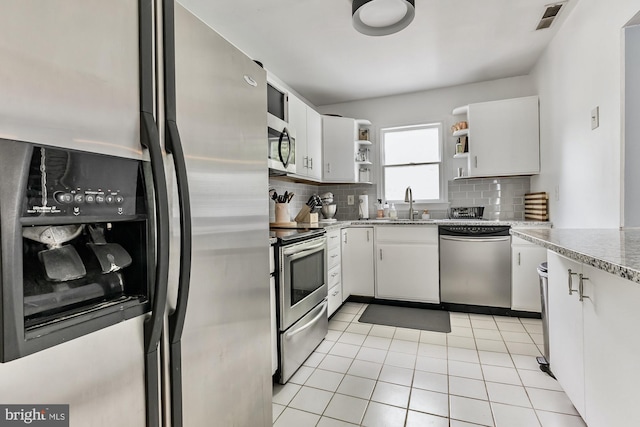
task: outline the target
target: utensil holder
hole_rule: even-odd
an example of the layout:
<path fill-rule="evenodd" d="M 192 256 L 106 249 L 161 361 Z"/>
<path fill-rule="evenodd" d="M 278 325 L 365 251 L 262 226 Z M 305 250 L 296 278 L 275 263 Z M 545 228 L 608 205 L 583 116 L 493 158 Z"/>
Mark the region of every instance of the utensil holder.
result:
<path fill-rule="evenodd" d="M 275 223 L 287 223 L 291 221 L 291 218 L 289 210 L 289 203 L 275 203 Z"/>

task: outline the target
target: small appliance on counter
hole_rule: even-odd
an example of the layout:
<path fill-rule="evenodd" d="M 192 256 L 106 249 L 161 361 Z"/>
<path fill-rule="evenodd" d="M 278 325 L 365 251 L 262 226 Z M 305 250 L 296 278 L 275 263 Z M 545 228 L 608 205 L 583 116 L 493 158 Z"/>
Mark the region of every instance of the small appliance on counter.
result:
<path fill-rule="evenodd" d="M 327 223 L 331 223 L 337 221 L 334 217 L 336 212 L 337 206 L 334 202 L 334 198 L 333 193 L 328 192 L 321 195 L 322 206 L 321 211 L 324 218 L 320 222 Z"/>

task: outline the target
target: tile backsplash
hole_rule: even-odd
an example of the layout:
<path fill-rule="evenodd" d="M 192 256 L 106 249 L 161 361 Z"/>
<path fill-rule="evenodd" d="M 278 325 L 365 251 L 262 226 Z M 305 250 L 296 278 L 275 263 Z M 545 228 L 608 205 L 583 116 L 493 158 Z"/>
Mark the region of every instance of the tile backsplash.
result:
<path fill-rule="evenodd" d="M 485 206 L 483 218 L 494 220 L 524 220 L 524 194 L 530 192 L 530 176 L 519 176 L 517 177 L 491 178 L 482 178 L 457 180 L 448 182 L 448 194 L 451 207 L 474 206 Z"/>
<path fill-rule="evenodd" d="M 269 180 L 269 187 L 275 189 L 278 194 L 284 194 L 285 191 L 296 194 L 290 203 L 289 209 L 291 217 L 294 218 L 312 195 L 315 194 L 321 195 L 327 192 L 332 192 L 334 196 L 334 202 L 337 206 L 336 211 L 335 218 L 339 220 L 352 220 L 358 218 L 358 196 L 364 194 L 368 194 L 369 198 L 369 212 L 375 215 L 374 204 L 376 196 L 376 185 L 366 184 L 332 184 L 313 185 L 300 183 L 296 183 L 273 178 Z M 275 218 L 274 207 L 275 203 L 270 202 L 270 222 L 274 222 Z M 348 195 L 354 195 L 354 205 L 348 205 Z M 321 213 L 319 213 L 319 219 L 323 218 Z"/>
<path fill-rule="evenodd" d="M 530 177 L 526 176 L 519 177 L 487 178 L 472 178 L 448 181 L 448 197 L 451 207 L 472 206 L 484 206 L 484 218 L 494 220 L 524 220 L 524 194 L 530 192 Z M 313 194 L 321 195 L 326 192 L 332 192 L 337 206 L 335 218 L 339 220 L 353 220 L 358 218 L 358 195 L 368 194 L 369 206 L 369 218 L 375 218 L 376 210 L 377 184 L 329 184 L 315 185 L 291 182 L 273 178 L 269 180 L 269 188 L 274 188 L 278 194 L 282 194 L 286 191 L 296 194 L 290 204 L 290 214 L 293 219 Z M 430 210 L 432 219 L 447 218 L 447 210 Z M 274 203 L 270 202 L 270 223 L 275 221 Z M 348 195 L 354 195 L 354 205 L 348 205 Z M 401 216 L 406 213 L 400 209 L 405 209 L 404 205 L 398 209 Z M 318 215 L 322 220 L 322 213 Z"/>

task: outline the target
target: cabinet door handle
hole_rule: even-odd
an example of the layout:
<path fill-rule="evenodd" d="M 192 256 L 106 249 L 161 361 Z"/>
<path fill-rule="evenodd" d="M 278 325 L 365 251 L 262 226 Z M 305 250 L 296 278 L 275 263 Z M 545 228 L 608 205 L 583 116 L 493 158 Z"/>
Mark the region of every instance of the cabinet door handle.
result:
<path fill-rule="evenodd" d="M 331 165 L 328 161 L 327 166 L 327 173 L 331 173 Z"/>
<path fill-rule="evenodd" d="M 521 254 L 519 251 L 518 256 L 518 264 L 520 267 L 521 263 Z"/>
<path fill-rule="evenodd" d="M 383 252 L 381 248 L 379 251 L 380 256 L 380 260 L 384 259 L 383 258 Z"/>
<path fill-rule="evenodd" d="M 574 291 L 575 292 L 578 290 L 573 289 L 572 286 L 572 277 L 573 275 L 577 275 L 577 273 L 573 273 L 571 269 L 568 269 L 568 281 L 569 295 L 572 295 Z"/>
<path fill-rule="evenodd" d="M 333 295 L 334 297 L 338 295 L 339 291 L 340 290 L 336 290 L 332 293 L 332 297 Z"/>
<path fill-rule="evenodd" d="M 344 243 L 347 244 L 347 236 L 348 234 L 345 230 L 344 235 Z"/>
<path fill-rule="evenodd" d="M 478 157 L 476 156 L 474 156 L 475 166 L 476 169 L 478 166 Z"/>
<path fill-rule="evenodd" d="M 313 169 L 313 158 L 309 158 L 309 160 L 308 161 L 310 166 L 307 166 L 311 169 Z"/>
<path fill-rule="evenodd" d="M 308 157 L 304 157 L 303 160 L 303 167 L 308 168 L 308 162 L 309 158 Z"/>
<path fill-rule="evenodd" d="M 332 255 L 331 256 L 332 260 L 333 258 L 337 258 L 339 256 L 336 254 Z"/>
<path fill-rule="evenodd" d="M 335 272 L 333 273 L 332 273 L 331 277 L 333 278 L 337 276 L 339 274 Z"/>
<path fill-rule="evenodd" d="M 370 236 L 369 232 L 370 233 L 368 229 L 367 231 L 367 242 L 371 241 L 370 240 Z"/>
<path fill-rule="evenodd" d="M 590 299 L 590 297 L 585 295 L 584 294 L 584 282 L 585 280 L 589 280 L 589 278 L 583 276 L 583 274 L 579 274 L 579 301 L 583 301 L 583 299 Z"/>

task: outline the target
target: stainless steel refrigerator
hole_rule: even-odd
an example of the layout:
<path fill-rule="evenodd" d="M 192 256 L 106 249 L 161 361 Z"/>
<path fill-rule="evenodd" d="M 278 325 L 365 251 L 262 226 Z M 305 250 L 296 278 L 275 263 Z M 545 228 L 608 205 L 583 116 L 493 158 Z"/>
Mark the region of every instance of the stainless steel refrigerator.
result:
<path fill-rule="evenodd" d="M 0 5 L 0 148 L 33 146 L 46 153 L 56 149 L 134 160 L 140 163 L 148 201 L 148 292 L 143 315 L 129 314 L 102 326 L 75 326 L 33 339 L 42 345 L 33 346 L 23 327 L 0 349 L 9 351 L 14 343 L 20 350 L 0 365 L 0 404 L 70 404 L 70 425 L 79 426 L 227 426 L 271 426 L 271 379 L 268 262 L 268 177 L 266 151 L 266 72 L 183 7 L 168 0 L 67 1 L 10 0 Z M 6 325 L 7 312 L 19 319 L 22 312 L 21 286 L 10 273 L 20 245 L 5 247 L 6 229 L 3 221 L 1 258 L 2 326 Z M 4 220 L 22 221 L 5 200 L 0 200 Z M 13 180 L 11 164 L 0 172 L 0 181 Z M 81 218 L 85 208 L 69 205 Z M 99 311 L 90 316 L 95 325 Z"/>

